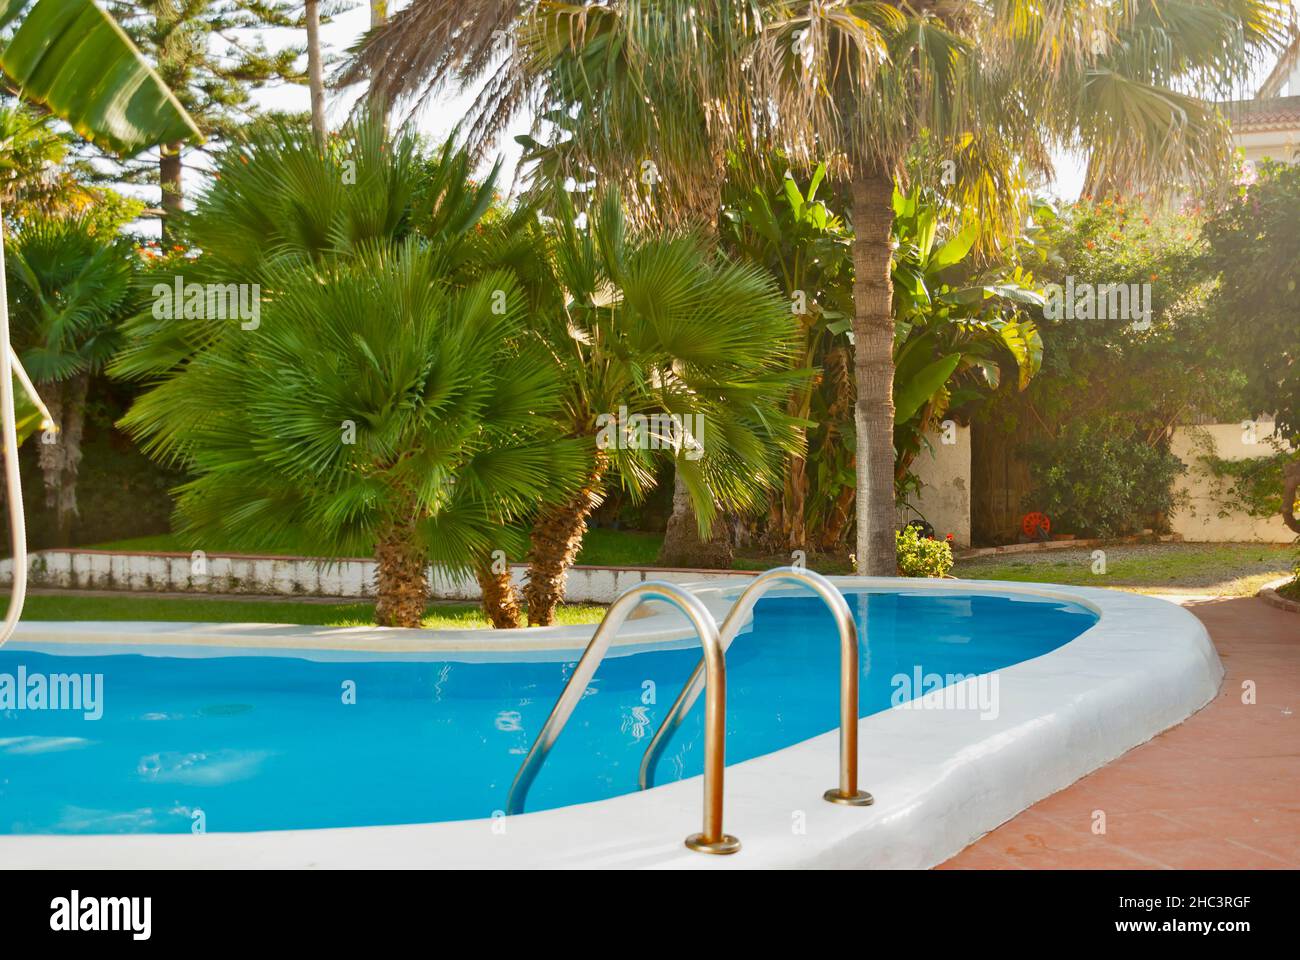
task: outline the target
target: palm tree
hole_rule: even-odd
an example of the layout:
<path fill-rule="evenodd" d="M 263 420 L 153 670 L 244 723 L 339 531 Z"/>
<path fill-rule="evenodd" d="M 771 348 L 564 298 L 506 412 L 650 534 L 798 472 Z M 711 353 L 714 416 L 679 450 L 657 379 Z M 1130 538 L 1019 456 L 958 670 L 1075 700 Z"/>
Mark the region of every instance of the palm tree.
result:
<path fill-rule="evenodd" d="M 216 534 L 254 549 L 304 543 L 322 556 L 343 557 L 370 550 L 377 561 L 375 621 L 384 626 L 419 627 L 430 595 L 429 563 L 458 574 L 470 572 L 501 540 L 501 528 L 547 498 L 555 478 L 574 474 L 579 454 L 572 444 L 551 436 L 559 395 L 555 369 L 536 340 L 523 336 L 532 319 L 518 283 L 507 271 L 494 270 L 462 285 L 443 250 L 412 239 L 399 246 L 370 246 L 353 257 L 309 269 L 285 265 L 271 271 L 276 296 L 268 298 L 259 328 L 223 338 L 139 400 L 123 421 L 148 452 L 176 457 L 193 477 L 179 489 L 177 512 L 183 534 Z"/>
<path fill-rule="evenodd" d="M 54 421 L 38 449 L 48 507 L 55 513 L 58 542 L 67 546 L 78 511 L 76 493 L 87 390 L 91 376 L 103 369 L 118 345 L 118 326 L 130 307 L 131 254 L 122 241 L 96 232 L 91 222 L 82 218 L 36 218 L 25 221 L 10 243 L 6 264 L 14 342 Z"/>
<path fill-rule="evenodd" d="M 715 509 L 753 510 L 778 479 L 782 461 L 800 442 L 785 406 L 792 387 L 806 372 L 789 370 L 795 320 L 769 277 L 758 267 L 722 261 L 690 234 L 639 235 L 627 218 L 618 192 L 610 191 L 597 199 L 589 213 L 577 213 L 562 191 L 544 238 L 549 269 L 532 278 L 540 308 L 538 334 L 563 374 L 560 430 L 586 450 L 586 471 L 575 495 L 541 512 L 532 526 L 528 579 L 524 592 L 530 624 L 548 626 L 563 595 L 565 574 L 578 553 L 590 513 L 615 482 L 638 499 L 656 483 L 656 462 L 671 461 L 703 525 L 713 522 Z"/>
<path fill-rule="evenodd" d="M 303 436 L 300 445 L 343 444 L 360 458 L 374 435 L 372 460 L 317 462 L 304 467 L 300 486 L 336 485 L 362 495 L 367 483 L 406 483 L 405 472 L 436 457 L 441 465 L 394 503 L 374 495 L 348 523 L 304 519 L 311 503 L 292 506 L 291 464 L 260 469 L 286 489 L 274 495 L 243 489 L 261 505 L 235 509 L 224 519 L 202 509 L 208 483 L 181 490 L 178 525 L 196 543 L 216 528 L 249 548 L 297 545 L 302 534 L 326 557 L 373 551 L 379 561 L 377 616 L 385 623 L 417 625 L 427 593 L 426 563 L 478 576 L 494 624 L 512 625 L 508 573 L 493 562 L 495 550 L 518 557 L 526 550 L 527 510 L 571 494 L 584 467 L 573 443 L 539 441 L 554 403 L 539 385 L 528 396 L 533 416 L 519 428 L 502 385 L 487 400 L 502 407 L 500 414 L 484 415 L 475 407 L 458 420 L 442 405 L 462 396 L 466 378 L 487 390 L 497 362 L 522 391 L 535 377 L 554 382 L 553 364 L 537 342 L 515 349 L 523 321 L 510 292 L 516 288 L 511 259 L 529 269 L 534 257 L 516 256 L 518 222 L 493 206 L 495 174 L 474 183 L 468 157 L 447 144 L 432 156 L 422 153 L 413 134 L 386 135 L 379 118 L 363 117 L 323 149 L 303 124 L 273 124 L 251 131 L 248 142 L 223 154 L 214 179 L 179 225 L 201 256 L 172 257 L 148 276 L 146 285 L 257 283 L 266 310 L 253 329 L 217 315 L 166 317 L 147 308 L 124 324 L 124 344 L 109 372 L 154 384 L 122 422 L 152 455 L 212 475 L 225 468 L 195 463 L 203 444 L 216 442 L 189 422 L 208 400 L 188 405 L 196 379 L 232 364 L 268 362 L 266 326 L 288 324 L 303 358 L 285 357 L 286 375 L 317 403 L 297 427 L 268 423 L 268 429 L 322 431 Z M 466 300 L 470 290 L 488 290 L 491 324 L 503 342 L 490 350 L 475 341 L 484 365 L 476 370 L 470 354 L 446 353 L 439 368 L 426 338 L 439 338 L 448 352 L 461 325 L 478 322 L 477 301 Z M 447 298 L 430 307 L 449 313 L 439 328 L 399 302 L 416 280 L 433 285 Z M 382 369 L 367 374 L 364 362 L 330 371 L 337 346 L 316 366 L 307 355 L 327 344 L 331 332 L 359 337 L 348 350 Z M 421 378 L 431 392 L 444 377 L 445 396 L 430 394 L 428 410 L 400 391 L 417 389 L 397 376 Z M 319 344 L 309 335 L 305 302 L 324 312 Z M 277 502 L 285 524 L 263 523 L 258 508 Z M 412 244 L 426 250 L 430 262 L 414 274 Z M 391 309 L 365 320 L 366 296 Z M 459 437 L 476 416 L 484 423 L 479 436 Z M 410 340 L 402 357 L 384 337 Z M 476 463 L 498 471 L 485 479 L 475 477 Z M 363 286 L 367 268 L 383 288 Z M 526 461 L 526 478 L 512 466 Z M 497 495 L 495 484 L 515 486 Z M 322 422 L 324 408 L 338 415 Z M 231 455 L 261 455 L 242 448 Z M 355 445 L 340 440 L 354 431 Z"/>
<path fill-rule="evenodd" d="M 179 244 L 203 254 L 169 259 L 145 282 L 150 289 L 157 282 L 256 283 L 266 291 L 276 268 L 302 263 L 321 264 L 351 257 L 373 245 L 398 245 L 417 233 L 439 242 L 457 264 L 466 259 L 469 236 L 493 201 L 494 177 L 474 185 L 469 179 L 470 160 L 447 145 L 431 158 L 423 155 L 413 134 L 388 137 L 376 120 L 363 117 L 343 130 L 336 144 L 319 146 L 309 125 L 276 121 L 251 127 L 244 141 L 221 151 L 212 179 L 177 223 Z M 148 381 L 169 374 L 220 339 L 242 333 L 240 326 L 214 316 L 156 317 L 150 305 L 124 324 L 123 348 L 108 368 L 113 376 Z"/>
<path fill-rule="evenodd" d="M 1012 162 L 1046 171 L 1052 146 L 1089 148 L 1092 183 L 1103 189 L 1140 185 L 1152 189 L 1211 179 L 1227 160 L 1230 141 L 1222 117 L 1202 97 L 1229 91 L 1281 37 L 1279 5 L 1269 0 L 1193 0 L 1051 3 L 1004 0 L 965 3 L 921 2 L 673 0 L 568 6 L 540 3 L 513 5 L 417 0 L 371 38 L 353 69 L 354 76 L 375 75 L 390 91 L 424 95 L 455 85 L 481 85 L 470 128 L 486 140 L 523 104 L 587 108 L 572 149 L 611 178 L 634 175 L 639 156 L 649 153 L 678 208 L 710 220 L 717 203 L 691 203 L 691 197 L 715 196 L 720 157 L 740 140 L 784 149 L 797 160 L 835 159 L 837 173 L 850 179 L 855 275 L 855 379 L 857 387 L 857 563 L 863 573 L 894 572 L 894 540 L 891 262 L 892 194 L 910 152 L 922 141 L 952 162 L 953 193 L 977 204 L 992 223 L 1013 223 L 1000 189 Z M 501 30 L 515 38 L 507 56 L 499 58 Z"/>

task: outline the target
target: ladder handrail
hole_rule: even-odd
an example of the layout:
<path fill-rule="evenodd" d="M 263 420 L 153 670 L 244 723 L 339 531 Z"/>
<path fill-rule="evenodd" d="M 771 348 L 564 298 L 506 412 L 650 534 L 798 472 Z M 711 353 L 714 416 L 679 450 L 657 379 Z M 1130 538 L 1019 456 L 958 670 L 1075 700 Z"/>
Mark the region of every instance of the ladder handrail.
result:
<path fill-rule="evenodd" d="M 637 606 L 647 599 L 661 599 L 674 605 L 690 620 L 705 652 L 696 671 L 701 673 L 701 683 L 707 694 L 705 707 L 704 804 L 702 832 L 686 838 L 690 849 L 713 853 L 732 853 L 739 848 L 739 841 L 723 832 L 723 793 L 724 789 L 726 681 L 724 648 L 720 640 L 718 626 L 711 613 L 695 595 L 674 584 L 661 581 L 646 581 L 625 591 L 612 604 L 597 629 L 517 773 L 510 790 L 505 811 L 507 815 L 522 814 L 529 789 L 588 686 L 619 628 Z"/>
<path fill-rule="evenodd" d="M 10 328 L 3 247 L 3 229 L 0 225 L 0 448 L 3 452 L 3 470 L 10 531 L 12 574 L 9 605 L 0 627 L 0 647 L 4 644 L 15 631 L 23 610 L 26 596 L 28 568 L 27 546 L 21 482 L 18 460 L 18 446 L 13 383 L 13 374 L 20 373 L 23 388 L 32 396 L 37 396 L 11 345 Z M 48 422 L 50 414 L 38 397 L 36 403 Z"/>
<path fill-rule="evenodd" d="M 841 642 L 840 736 L 840 780 L 838 788 L 827 790 L 824 796 L 828 801 L 853 805 L 867 805 L 872 803 L 871 795 L 857 789 L 859 676 L 857 627 L 843 594 L 824 576 L 804 568 L 783 567 L 770 570 L 756 577 L 739 596 L 728 613 L 719 631 L 723 651 L 729 648 L 760 598 L 777 583 L 793 582 L 810 588 L 824 601 L 834 617 Z M 639 786 L 645 790 L 653 786 L 655 768 L 671 737 L 696 701 L 704 684 L 705 663 L 700 661 L 654 735 L 643 756 L 639 774 Z"/>

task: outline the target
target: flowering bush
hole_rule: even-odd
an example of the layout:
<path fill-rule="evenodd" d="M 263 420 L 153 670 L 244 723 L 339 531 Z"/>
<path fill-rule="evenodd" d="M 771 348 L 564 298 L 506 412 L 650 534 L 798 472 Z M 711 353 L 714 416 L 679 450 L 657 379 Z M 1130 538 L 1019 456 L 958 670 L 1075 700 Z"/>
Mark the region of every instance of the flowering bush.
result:
<path fill-rule="evenodd" d="M 897 562 L 899 575 L 910 577 L 944 577 L 952 568 L 954 564 L 950 533 L 944 541 L 925 537 L 918 528 L 909 526 L 896 533 Z"/>

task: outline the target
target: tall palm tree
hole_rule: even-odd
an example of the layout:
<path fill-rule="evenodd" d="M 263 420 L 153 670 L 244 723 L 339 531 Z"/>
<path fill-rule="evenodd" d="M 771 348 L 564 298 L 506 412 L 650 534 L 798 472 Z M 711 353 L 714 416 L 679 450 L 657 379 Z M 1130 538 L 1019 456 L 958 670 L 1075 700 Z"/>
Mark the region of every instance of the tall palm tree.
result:
<path fill-rule="evenodd" d="M 857 386 L 857 563 L 865 574 L 890 574 L 895 569 L 892 423 L 891 197 L 910 151 L 921 141 L 953 162 L 953 192 L 982 205 L 992 221 L 1011 222 L 999 184 L 1011 162 L 1046 171 L 1053 146 L 1089 149 L 1092 183 L 1111 190 L 1136 185 L 1152 190 L 1211 178 L 1230 155 L 1227 128 L 1207 97 L 1229 92 L 1281 37 L 1280 5 L 1272 0 L 1140 0 L 1032 3 L 1027 0 L 888 2 L 756 0 L 634 0 L 578 5 L 417 0 L 371 37 L 353 67 L 353 77 L 371 75 L 392 92 L 424 96 L 456 85 L 481 87 L 469 129 L 485 142 L 523 105 L 586 115 L 572 147 L 609 177 L 632 177 L 647 152 L 676 207 L 707 220 L 716 213 L 714 178 L 726 149 L 752 139 L 762 148 L 783 147 L 795 159 L 834 158 L 836 172 L 850 179 L 855 271 L 855 378 Z M 502 58 L 501 35 L 513 38 Z"/>
<path fill-rule="evenodd" d="M 78 510 L 76 494 L 87 391 L 91 376 L 103 368 L 117 347 L 119 325 L 129 310 L 132 269 L 130 249 L 114 236 L 102 236 L 86 218 L 38 218 L 27 220 L 11 239 L 6 262 L 13 339 L 24 363 L 54 420 L 39 447 L 39 461 L 44 477 L 47 507 L 54 511 L 58 543 L 67 546 Z"/>
<path fill-rule="evenodd" d="M 992 145 L 986 157 L 1013 155 L 1046 173 L 1050 147 L 1082 146 L 1090 150 L 1093 183 L 1112 189 L 1207 182 L 1225 168 L 1231 145 L 1226 126 L 1207 96 L 1224 93 L 1245 77 L 1258 56 L 1279 40 L 1278 5 L 1260 0 L 1171 0 L 1167 2 L 1040 4 L 1010 0 L 982 3 L 864 4 L 832 1 L 824 3 L 780 3 L 755 46 L 752 92 L 766 96 L 773 108 L 755 116 L 761 134 L 808 152 L 830 152 L 844 158 L 851 181 L 855 276 L 855 341 L 857 378 L 858 568 L 870 574 L 894 570 L 893 418 L 891 197 L 909 152 L 923 138 L 956 151 L 972 137 Z M 956 184 L 957 192 L 977 192 L 990 167 L 982 164 Z"/>

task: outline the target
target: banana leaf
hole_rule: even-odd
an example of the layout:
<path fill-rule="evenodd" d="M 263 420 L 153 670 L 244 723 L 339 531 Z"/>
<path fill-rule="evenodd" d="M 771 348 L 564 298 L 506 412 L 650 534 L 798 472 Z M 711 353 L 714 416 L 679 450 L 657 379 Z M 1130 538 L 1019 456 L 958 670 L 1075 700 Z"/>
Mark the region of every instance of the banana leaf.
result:
<path fill-rule="evenodd" d="M 68 122 L 78 134 L 116 153 L 130 156 L 154 145 L 204 139 L 190 116 L 114 19 L 90 0 L 0 0 L 0 30 L 9 26 L 21 16 L 17 29 L 0 54 L 0 67 L 24 99 L 47 106 L 51 112 Z"/>

